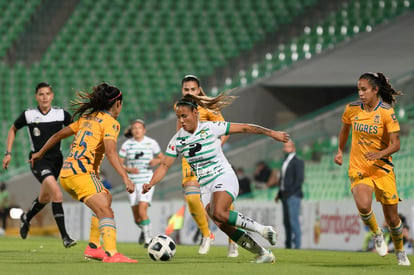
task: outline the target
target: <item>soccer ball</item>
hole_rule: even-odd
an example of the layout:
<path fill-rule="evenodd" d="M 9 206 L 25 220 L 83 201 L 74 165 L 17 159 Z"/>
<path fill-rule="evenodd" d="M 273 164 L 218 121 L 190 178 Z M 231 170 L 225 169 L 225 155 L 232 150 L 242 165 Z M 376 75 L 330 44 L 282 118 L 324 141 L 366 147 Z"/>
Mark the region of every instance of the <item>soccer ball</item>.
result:
<path fill-rule="evenodd" d="M 153 238 L 152 238 L 148 246 L 148 253 L 150 258 L 155 261 L 167 261 L 171 260 L 174 256 L 176 252 L 176 245 L 172 238 L 166 235 L 159 235 Z"/>

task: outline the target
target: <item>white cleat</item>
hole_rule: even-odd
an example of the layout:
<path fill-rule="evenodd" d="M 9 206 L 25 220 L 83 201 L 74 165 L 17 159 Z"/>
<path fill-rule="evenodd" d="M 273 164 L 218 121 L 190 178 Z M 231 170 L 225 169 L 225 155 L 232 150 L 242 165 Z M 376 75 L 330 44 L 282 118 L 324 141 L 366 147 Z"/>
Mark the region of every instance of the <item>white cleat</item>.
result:
<path fill-rule="evenodd" d="M 410 266 L 411 264 L 407 256 L 405 251 L 397 251 L 396 253 L 398 264 L 398 265 L 405 266 Z"/>
<path fill-rule="evenodd" d="M 268 250 L 264 250 L 264 253 L 260 255 L 257 255 L 256 260 L 253 262 L 258 263 L 270 263 L 274 264 L 276 259 L 274 255 L 270 249 Z"/>
<path fill-rule="evenodd" d="M 386 243 L 385 243 L 382 231 L 381 230 L 381 234 L 375 235 L 373 235 L 376 252 L 381 256 L 383 257 L 387 255 L 388 253 L 388 248 Z"/>
<path fill-rule="evenodd" d="M 198 253 L 202 255 L 207 254 L 209 252 L 210 246 L 213 240 L 211 237 L 203 237 L 202 240 Z"/>
<path fill-rule="evenodd" d="M 228 246 L 228 253 L 227 257 L 234 258 L 238 257 L 238 245 L 234 242 L 230 242 Z"/>
<path fill-rule="evenodd" d="M 265 226 L 265 227 L 261 233 L 262 236 L 267 240 L 268 240 L 271 245 L 275 245 L 277 240 L 277 234 L 275 230 L 272 226 Z"/>

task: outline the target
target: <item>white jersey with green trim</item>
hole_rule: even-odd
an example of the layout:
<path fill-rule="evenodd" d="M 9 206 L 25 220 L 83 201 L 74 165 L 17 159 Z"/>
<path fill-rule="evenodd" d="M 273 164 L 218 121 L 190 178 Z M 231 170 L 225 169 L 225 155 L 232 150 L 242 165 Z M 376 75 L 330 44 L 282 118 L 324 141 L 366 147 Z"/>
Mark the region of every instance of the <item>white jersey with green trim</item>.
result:
<path fill-rule="evenodd" d="M 220 137 L 229 133 L 230 123 L 222 121 L 198 121 L 197 129 L 192 133 L 187 132 L 182 128 L 176 133 L 170 141 L 165 154 L 172 157 L 184 156 L 195 173 L 197 177 L 198 181 L 201 186 L 208 184 L 229 171 L 233 172 L 231 166 L 225 157 L 222 150 Z"/>
<path fill-rule="evenodd" d="M 138 141 L 133 138 L 128 139 L 123 143 L 119 152 L 119 156 L 125 159 L 125 165 L 128 167 L 139 168 L 139 174 L 128 173 L 129 178 L 136 184 L 141 184 L 148 183 L 151 178 L 153 174 L 152 167 L 148 164 L 153 158 L 161 152 L 160 147 L 157 141 L 144 135 L 144 138 L 140 141 Z"/>

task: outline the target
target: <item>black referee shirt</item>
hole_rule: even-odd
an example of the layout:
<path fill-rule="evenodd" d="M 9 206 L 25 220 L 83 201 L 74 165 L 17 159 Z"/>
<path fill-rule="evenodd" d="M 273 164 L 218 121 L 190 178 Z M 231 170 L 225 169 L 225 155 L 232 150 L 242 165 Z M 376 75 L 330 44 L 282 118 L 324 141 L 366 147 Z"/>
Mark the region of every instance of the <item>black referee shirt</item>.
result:
<path fill-rule="evenodd" d="M 72 122 L 72 118 L 70 114 L 62 108 L 52 106 L 49 112 L 45 114 L 42 113 L 38 107 L 25 110 L 16 120 L 13 125 L 18 129 L 21 129 L 22 127 L 27 126 L 29 136 L 31 145 L 31 152 L 38 152 L 51 136 Z M 60 141 L 46 153 L 45 157 L 50 156 L 61 155 L 60 146 Z"/>

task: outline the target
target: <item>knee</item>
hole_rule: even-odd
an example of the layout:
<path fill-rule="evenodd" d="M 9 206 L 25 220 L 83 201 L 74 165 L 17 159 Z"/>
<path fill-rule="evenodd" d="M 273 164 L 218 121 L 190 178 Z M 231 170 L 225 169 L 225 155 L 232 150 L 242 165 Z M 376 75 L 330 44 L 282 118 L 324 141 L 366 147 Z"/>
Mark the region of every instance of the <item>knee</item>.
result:
<path fill-rule="evenodd" d="M 227 213 L 224 211 L 214 210 L 212 214 L 212 217 L 214 221 L 221 223 L 227 223 L 228 221 L 228 213 Z"/>
<path fill-rule="evenodd" d="M 114 218 L 114 213 L 111 207 L 109 205 L 107 206 L 102 206 L 95 208 L 95 213 L 99 219 L 106 218 Z"/>
<path fill-rule="evenodd" d="M 365 215 L 370 213 L 372 209 L 370 205 L 360 205 L 359 204 L 358 209 L 360 213 Z"/>
<path fill-rule="evenodd" d="M 63 196 L 61 192 L 60 193 L 60 189 L 59 191 L 53 193 L 52 196 L 52 200 L 55 202 L 62 202 L 63 200 Z"/>
<path fill-rule="evenodd" d="M 399 216 L 398 215 L 393 217 L 388 218 L 388 221 L 387 222 L 390 227 L 390 228 L 394 228 L 400 225 L 401 220 Z"/>

